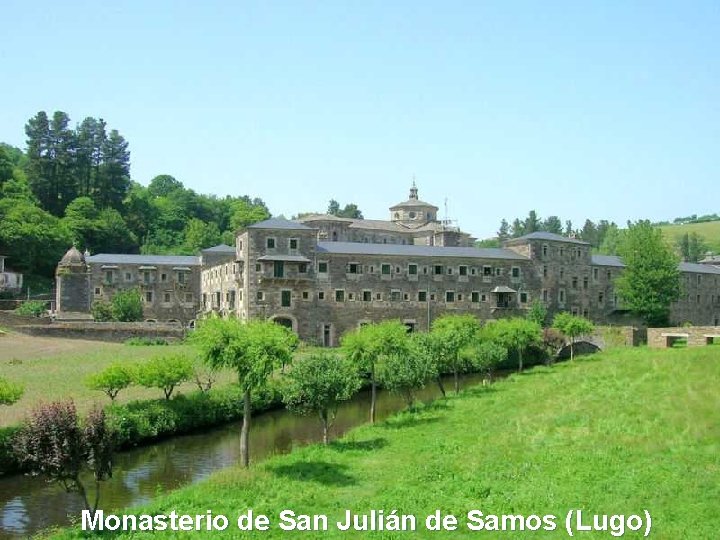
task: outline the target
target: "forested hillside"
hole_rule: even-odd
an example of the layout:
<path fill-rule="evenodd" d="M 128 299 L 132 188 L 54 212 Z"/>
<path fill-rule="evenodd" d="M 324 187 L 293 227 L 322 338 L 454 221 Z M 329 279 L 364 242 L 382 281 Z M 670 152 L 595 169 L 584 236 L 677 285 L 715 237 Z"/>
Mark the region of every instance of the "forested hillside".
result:
<path fill-rule="evenodd" d="M 70 245 L 93 252 L 192 254 L 202 248 L 223 242 L 233 244 L 235 229 L 268 218 L 270 213 L 263 200 L 245 195 L 203 195 L 185 187 L 182 182 L 167 174 L 158 175 L 145 186 L 131 179 L 130 145 L 116 129 L 110 129 L 104 120 L 88 117 L 74 127 L 67 113 L 57 111 L 51 116 L 42 110 L 28 121 L 25 127 L 27 145 L 24 151 L 0 142 L 0 254 L 8 255 L 8 266 L 26 274 L 26 280 L 43 290 L 48 287 L 57 262 Z"/>

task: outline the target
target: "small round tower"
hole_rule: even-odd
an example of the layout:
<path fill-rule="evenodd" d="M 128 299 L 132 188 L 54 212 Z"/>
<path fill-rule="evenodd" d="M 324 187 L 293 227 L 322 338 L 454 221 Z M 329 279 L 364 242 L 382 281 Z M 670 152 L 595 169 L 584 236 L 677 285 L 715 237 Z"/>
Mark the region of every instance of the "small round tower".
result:
<path fill-rule="evenodd" d="M 89 314 L 91 305 L 91 289 L 89 269 L 84 255 L 73 245 L 61 259 L 56 270 L 56 312 L 58 318 L 74 317 L 78 314 Z"/>

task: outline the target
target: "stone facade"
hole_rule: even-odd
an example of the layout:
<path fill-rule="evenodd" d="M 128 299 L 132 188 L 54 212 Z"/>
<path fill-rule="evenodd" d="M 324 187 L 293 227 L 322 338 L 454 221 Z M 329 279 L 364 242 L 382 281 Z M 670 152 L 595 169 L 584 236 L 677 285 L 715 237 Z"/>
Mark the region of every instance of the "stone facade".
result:
<path fill-rule="evenodd" d="M 674 342 L 680 340 L 685 340 L 688 347 L 705 346 L 713 343 L 713 341 L 720 342 L 720 325 L 714 326 L 697 326 L 662 328 L 649 328 L 647 331 L 647 338 L 648 346 L 652 348 L 664 348 L 671 347 Z"/>
<path fill-rule="evenodd" d="M 390 208 L 391 221 L 345 219 L 332 216 L 311 216 L 295 221 L 273 218 L 238 231 L 235 247 L 219 246 L 203 250 L 198 257 L 99 255 L 85 257 L 88 295 L 108 300 L 119 287 L 140 286 L 146 296 L 146 319 L 187 321 L 212 312 L 244 319 L 265 318 L 290 327 L 305 341 L 328 346 L 337 345 L 342 334 L 362 324 L 391 318 L 403 320 L 410 328 L 424 330 L 442 313 L 471 313 L 484 320 L 525 314 L 536 299 L 546 305 L 550 317 L 562 310 L 589 318 L 597 323 L 630 326 L 638 323 L 619 302 L 612 283 L 625 269 L 619 257 L 592 255 L 589 243 L 541 231 L 508 241 L 503 248 L 474 248 L 472 236 L 437 220 L 437 207 L 419 200 L 414 185 L 408 200 Z M 720 267 L 682 263 L 683 297 L 672 306 L 671 319 L 680 324 L 717 325 L 720 318 Z M 76 304 L 82 304 L 83 292 L 78 290 Z"/>

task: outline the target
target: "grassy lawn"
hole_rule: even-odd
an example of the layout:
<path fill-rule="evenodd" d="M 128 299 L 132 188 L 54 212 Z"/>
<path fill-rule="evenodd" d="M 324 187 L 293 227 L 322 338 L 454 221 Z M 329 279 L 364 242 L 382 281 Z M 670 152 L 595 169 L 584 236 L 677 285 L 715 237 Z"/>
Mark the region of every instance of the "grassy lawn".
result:
<path fill-rule="evenodd" d="M 0 336 L 0 375 L 24 386 L 25 392 L 20 401 L 9 407 L 0 407 L 0 426 L 15 424 L 24 418 L 28 410 L 40 402 L 68 398 L 73 398 L 79 410 L 86 411 L 95 403 L 105 405 L 110 401 L 103 393 L 85 388 L 84 381 L 87 376 L 114 362 L 143 362 L 154 356 L 182 352 L 193 356 L 194 350 L 186 345 L 162 346 L 132 346 L 121 344 L 69 339 L 35 337 L 9 332 Z M 162 390 L 131 387 L 119 393 L 117 401 L 121 403 L 135 399 L 157 398 L 162 397 Z M 232 372 L 220 373 L 218 385 L 234 379 Z M 177 391 L 184 392 L 196 389 L 195 383 L 184 383 Z"/>
<path fill-rule="evenodd" d="M 680 237 L 686 233 L 690 233 L 695 232 L 702 237 L 710 250 L 719 253 L 720 251 L 720 221 L 711 221 L 713 222 L 696 223 L 681 225 L 670 225 L 660 227 L 664 235 L 674 245 Z"/>
<path fill-rule="evenodd" d="M 253 465 L 248 472 L 235 467 L 216 474 L 206 482 L 164 495 L 143 509 L 143 513 L 225 514 L 233 525 L 224 532 L 154 533 L 163 538 L 240 538 L 232 519 L 249 508 L 271 517 L 271 530 L 245 534 L 241 537 L 272 539 L 284 537 L 327 538 L 469 538 L 495 536 L 502 538 L 568 538 L 563 525 L 567 511 L 579 508 L 590 514 L 641 514 L 647 508 L 653 519 L 652 538 L 716 538 L 720 523 L 720 359 L 714 347 L 655 351 L 644 348 L 619 350 L 582 358 L 552 368 L 540 367 L 499 382 L 489 388 L 478 387 L 413 414 L 403 413 L 378 426 L 363 426 L 329 447 L 312 446 Z M 477 509 L 486 514 L 556 515 L 556 531 L 502 533 L 474 532 L 466 529 L 466 512 Z M 346 508 L 360 514 L 372 509 L 417 515 L 418 532 L 341 532 L 334 525 Z M 329 516 L 329 531 L 321 533 L 289 533 L 278 528 L 278 514 L 282 510 Z M 455 532 L 427 532 L 423 517 L 438 510 L 458 516 L 459 526 Z M 581 534 L 582 538 L 613 538 L 608 531 Z M 121 534 L 121 538 L 149 538 L 152 533 Z M 65 531 L 55 537 L 68 538 L 78 533 Z M 626 532 L 624 537 L 639 538 L 640 534 Z"/>

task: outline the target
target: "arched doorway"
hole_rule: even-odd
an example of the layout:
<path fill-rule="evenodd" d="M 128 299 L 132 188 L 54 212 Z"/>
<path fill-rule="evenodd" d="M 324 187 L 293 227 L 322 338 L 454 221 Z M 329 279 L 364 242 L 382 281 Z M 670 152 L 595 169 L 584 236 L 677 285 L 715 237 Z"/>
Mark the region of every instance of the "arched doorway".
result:
<path fill-rule="evenodd" d="M 270 318 L 275 323 L 288 329 L 294 332 L 297 332 L 296 325 L 296 321 L 291 317 L 282 315 L 276 316 Z"/>

